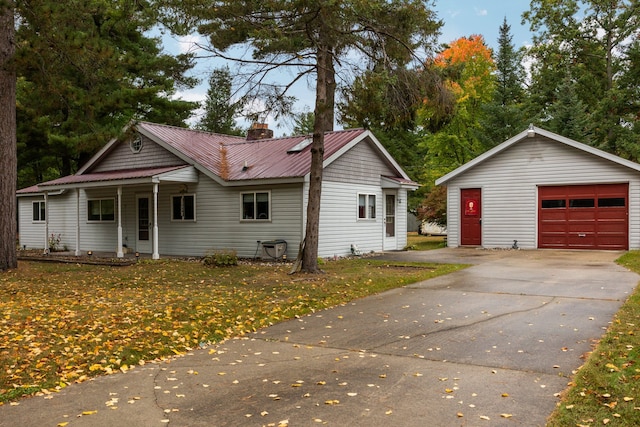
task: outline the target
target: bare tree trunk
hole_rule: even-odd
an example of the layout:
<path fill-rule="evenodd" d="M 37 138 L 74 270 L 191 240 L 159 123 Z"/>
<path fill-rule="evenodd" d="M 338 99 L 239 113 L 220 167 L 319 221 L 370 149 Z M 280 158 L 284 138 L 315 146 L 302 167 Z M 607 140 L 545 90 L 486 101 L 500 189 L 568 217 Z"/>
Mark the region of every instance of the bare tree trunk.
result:
<path fill-rule="evenodd" d="M 10 62 L 15 52 L 15 28 L 13 4 L 13 0 L 0 0 L 0 272 L 17 266 L 16 236 L 17 238 L 16 207 L 17 159 L 16 124 L 16 75 Z"/>
<path fill-rule="evenodd" d="M 311 158 L 309 193 L 308 200 L 305 239 L 302 261 L 302 270 L 306 272 L 315 272 L 319 271 L 317 256 L 318 258 L 319 227 L 321 194 L 324 153 L 324 133 L 333 129 L 335 89 L 336 88 L 335 73 L 332 54 L 328 46 L 319 46 L 317 54 L 317 76 L 315 113 L 313 137 L 311 148 Z"/>

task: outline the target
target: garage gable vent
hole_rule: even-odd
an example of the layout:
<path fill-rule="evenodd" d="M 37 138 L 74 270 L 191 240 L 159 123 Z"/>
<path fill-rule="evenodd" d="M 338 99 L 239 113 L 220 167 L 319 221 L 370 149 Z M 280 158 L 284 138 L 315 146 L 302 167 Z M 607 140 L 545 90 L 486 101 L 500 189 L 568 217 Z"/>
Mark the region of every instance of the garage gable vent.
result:
<path fill-rule="evenodd" d="M 312 143 L 312 138 L 305 138 L 305 139 L 287 151 L 288 154 L 300 152 L 303 150 Z"/>

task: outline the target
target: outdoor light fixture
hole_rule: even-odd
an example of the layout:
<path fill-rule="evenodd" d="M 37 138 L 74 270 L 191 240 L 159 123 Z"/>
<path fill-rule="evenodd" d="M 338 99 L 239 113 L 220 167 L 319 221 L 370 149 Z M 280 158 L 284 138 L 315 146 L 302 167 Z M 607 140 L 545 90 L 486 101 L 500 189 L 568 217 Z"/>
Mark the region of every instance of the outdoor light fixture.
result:
<path fill-rule="evenodd" d="M 533 125 L 534 124 L 530 124 L 530 125 L 527 131 L 527 135 L 530 139 L 531 138 L 535 137 L 535 131 Z"/>
<path fill-rule="evenodd" d="M 94 253 L 90 250 L 86 252 L 88 253 L 87 254 L 88 256 L 92 256 L 93 254 Z"/>
<path fill-rule="evenodd" d="M 137 250 L 135 253 L 136 261 L 138 261 L 140 256 L 140 254 Z"/>

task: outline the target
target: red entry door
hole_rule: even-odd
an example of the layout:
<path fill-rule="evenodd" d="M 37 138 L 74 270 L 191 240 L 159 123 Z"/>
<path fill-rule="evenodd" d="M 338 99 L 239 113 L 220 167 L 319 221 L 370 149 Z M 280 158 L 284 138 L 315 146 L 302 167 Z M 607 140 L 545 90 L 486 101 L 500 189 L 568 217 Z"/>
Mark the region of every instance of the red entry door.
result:
<path fill-rule="evenodd" d="M 481 189 L 475 188 L 477 189 L 461 189 L 461 196 L 461 246 L 481 246 Z"/>

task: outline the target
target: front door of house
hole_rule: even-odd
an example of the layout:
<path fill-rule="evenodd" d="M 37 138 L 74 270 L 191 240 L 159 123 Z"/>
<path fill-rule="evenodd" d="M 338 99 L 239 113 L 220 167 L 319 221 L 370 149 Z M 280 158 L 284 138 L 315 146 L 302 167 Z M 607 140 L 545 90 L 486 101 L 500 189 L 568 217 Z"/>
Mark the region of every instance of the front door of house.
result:
<path fill-rule="evenodd" d="M 396 193 L 385 193 L 384 196 L 385 200 L 384 205 L 384 242 L 383 246 L 384 250 L 397 250 L 396 221 Z"/>
<path fill-rule="evenodd" d="M 136 250 L 141 253 L 151 253 L 151 195 L 137 195 L 136 199 L 137 211 L 137 227 Z"/>
<path fill-rule="evenodd" d="M 471 189 L 461 189 L 461 209 L 460 246 L 481 246 L 481 189 L 477 188 Z"/>

